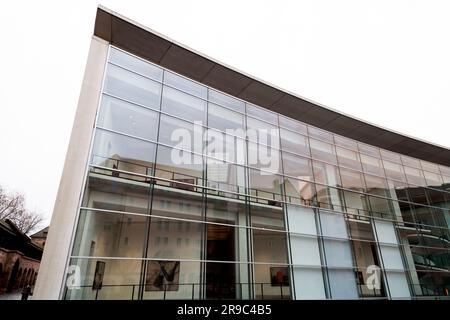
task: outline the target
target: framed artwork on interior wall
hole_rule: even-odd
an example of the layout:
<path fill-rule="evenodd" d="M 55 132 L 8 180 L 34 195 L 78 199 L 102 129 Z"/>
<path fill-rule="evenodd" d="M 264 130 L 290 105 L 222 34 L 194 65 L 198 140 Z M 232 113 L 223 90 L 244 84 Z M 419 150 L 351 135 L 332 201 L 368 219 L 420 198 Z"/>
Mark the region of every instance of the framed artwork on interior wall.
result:
<path fill-rule="evenodd" d="M 147 266 L 146 278 L 145 283 L 145 291 L 178 291 L 179 285 L 180 261 L 148 261 Z"/>
<path fill-rule="evenodd" d="M 94 290 L 99 290 L 102 288 L 102 284 L 105 270 L 105 262 L 101 261 L 97 261 L 96 264 L 95 272 L 94 277 L 92 288 Z"/>
<path fill-rule="evenodd" d="M 271 267 L 270 269 L 270 273 L 271 285 L 274 286 L 278 286 L 282 285 L 285 286 L 289 286 L 289 271 L 288 267 Z"/>

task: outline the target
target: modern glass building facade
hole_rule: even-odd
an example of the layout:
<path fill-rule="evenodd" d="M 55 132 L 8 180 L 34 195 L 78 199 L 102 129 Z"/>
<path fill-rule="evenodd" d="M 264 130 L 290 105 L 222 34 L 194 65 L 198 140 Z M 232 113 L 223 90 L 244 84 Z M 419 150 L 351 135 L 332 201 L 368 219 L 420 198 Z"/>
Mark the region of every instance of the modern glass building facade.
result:
<path fill-rule="evenodd" d="M 83 184 L 70 243 L 59 293 L 60 299 L 397 299 L 448 298 L 450 286 L 450 167 L 388 150 L 339 135 L 235 97 L 108 44 L 100 94 L 88 157 L 84 167 Z"/>

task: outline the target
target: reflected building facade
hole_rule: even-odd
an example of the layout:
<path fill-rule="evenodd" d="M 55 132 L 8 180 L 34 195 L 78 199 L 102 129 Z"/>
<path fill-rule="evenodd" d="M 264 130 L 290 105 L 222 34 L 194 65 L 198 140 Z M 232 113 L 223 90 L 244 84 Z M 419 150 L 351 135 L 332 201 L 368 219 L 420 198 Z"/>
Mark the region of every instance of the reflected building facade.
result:
<path fill-rule="evenodd" d="M 73 215 L 73 227 L 68 237 L 66 251 L 60 258 L 50 251 L 43 254 L 50 270 L 51 257 L 63 261 L 58 265 L 60 278 L 43 275 L 38 281 L 37 296 L 66 299 L 395 299 L 448 298 L 450 288 L 450 167 L 362 142 L 320 128 L 302 120 L 301 112 L 296 119 L 223 92 L 217 88 L 140 57 L 109 42 L 101 43 L 104 60 L 96 100 L 92 127 L 88 129 L 90 139 L 83 148 L 86 156 L 76 205 L 63 209 L 56 207 L 46 250 L 52 250 L 48 243 L 57 241 L 57 230 L 51 235 L 53 225 L 62 225 L 55 215 Z M 107 15 L 114 20 L 114 14 L 99 9 L 97 24 Z M 60 189 L 57 202 L 66 203 Z M 140 45 L 147 50 L 144 40 Z"/>

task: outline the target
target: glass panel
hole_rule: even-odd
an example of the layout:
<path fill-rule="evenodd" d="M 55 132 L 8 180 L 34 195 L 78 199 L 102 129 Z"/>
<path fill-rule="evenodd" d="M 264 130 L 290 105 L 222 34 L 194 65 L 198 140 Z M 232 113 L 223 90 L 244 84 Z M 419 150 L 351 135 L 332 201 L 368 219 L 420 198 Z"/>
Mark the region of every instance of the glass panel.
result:
<path fill-rule="evenodd" d="M 421 165 L 423 170 L 439 174 L 440 173 L 439 168 L 440 167 L 436 164 L 422 160 L 420 160 Z"/>
<path fill-rule="evenodd" d="M 388 280 L 390 294 L 391 298 L 410 298 L 410 293 L 407 280 L 405 273 L 401 272 L 386 272 L 387 282 Z"/>
<path fill-rule="evenodd" d="M 147 217 L 144 216 L 81 210 L 80 216 L 75 239 L 74 248 L 72 255 L 76 256 L 129 257 L 142 257 L 145 240 L 145 232 L 147 228 Z M 97 195 L 96 200 L 101 199 Z M 107 195 L 107 193 L 102 194 Z"/>
<path fill-rule="evenodd" d="M 284 180 L 285 191 L 288 203 L 292 203 L 301 204 L 310 206 L 313 205 L 313 200 L 315 194 L 313 184 L 302 180 L 294 179 L 296 178 L 285 177 Z"/>
<path fill-rule="evenodd" d="M 309 181 L 313 181 L 311 161 L 309 159 L 297 156 L 289 153 L 283 152 L 282 156 L 283 160 L 283 166 L 284 174 L 300 179 Z"/>
<path fill-rule="evenodd" d="M 252 227 L 263 228 L 267 229 L 280 230 L 285 230 L 284 215 L 282 207 L 270 206 L 259 204 L 253 203 L 250 205 L 251 223 Z M 275 237 L 279 237 L 277 236 L 282 234 L 285 239 L 285 233 L 281 232 L 275 232 Z"/>
<path fill-rule="evenodd" d="M 336 147 L 336 149 L 338 160 L 339 165 L 347 167 L 358 170 L 361 170 L 361 163 L 359 159 L 358 153 L 355 151 L 353 151 L 339 147 Z"/>
<path fill-rule="evenodd" d="M 427 186 L 434 188 L 440 188 L 443 183 L 441 176 L 439 174 L 426 171 L 423 171 L 425 178 Z"/>
<path fill-rule="evenodd" d="M 107 96 L 102 96 L 102 103 L 97 125 L 101 127 L 124 133 L 146 139 L 156 141 L 158 122 L 158 113 L 145 108 L 141 107 Z"/>
<path fill-rule="evenodd" d="M 325 299 L 325 293 L 323 283 L 323 277 L 321 269 L 303 268 L 297 267 L 293 268 L 295 287 L 296 300 L 305 299 Z"/>
<path fill-rule="evenodd" d="M 101 259 L 93 258 L 91 259 L 70 259 L 69 271 L 74 267 L 80 270 L 80 288 L 73 289 L 66 292 L 65 299 L 74 300 L 116 300 L 114 299 L 126 300 L 137 299 L 138 286 L 141 273 L 142 260 L 127 260 L 100 258 Z M 95 278 L 97 270 L 103 269 L 102 290 L 93 290 L 93 284 L 98 282 Z M 74 275 L 72 273 L 67 276 Z"/>
<path fill-rule="evenodd" d="M 347 212 L 354 214 L 365 215 L 369 215 L 369 205 L 368 200 L 366 196 L 362 194 L 344 190 L 343 193 L 344 195 Z"/>
<path fill-rule="evenodd" d="M 113 95 L 135 103 L 159 110 L 161 90 L 161 84 L 154 81 L 121 68 L 114 65 L 109 64 L 107 69 L 105 82 L 104 85 L 104 91 Z"/>
<path fill-rule="evenodd" d="M 209 158 L 207 158 L 207 186 L 216 190 L 229 191 L 237 193 L 245 193 L 245 181 L 246 177 L 245 172 L 245 168 L 243 167 L 228 163 L 215 160 L 213 161 Z M 225 196 L 232 198 L 238 197 L 236 194 L 226 193 Z M 223 195 L 223 192 L 213 192 L 211 189 L 210 193 L 214 194 Z"/>
<path fill-rule="evenodd" d="M 126 53 L 117 49 L 110 47 L 110 53 L 109 60 L 130 70 L 148 77 L 161 82 L 162 78 L 163 70 L 160 68 L 143 60 Z"/>
<path fill-rule="evenodd" d="M 403 170 L 403 166 L 400 165 L 392 162 L 386 161 L 383 160 L 383 163 L 386 174 L 387 177 L 392 179 L 401 181 L 406 182 L 406 178 Z"/>
<path fill-rule="evenodd" d="M 245 102 L 241 100 L 236 99 L 233 97 L 219 92 L 211 89 L 209 89 L 209 101 L 228 108 L 244 113 L 245 111 Z"/>
<path fill-rule="evenodd" d="M 380 159 L 369 156 L 362 154 L 360 154 L 360 156 L 362 163 L 363 170 L 364 172 L 380 176 L 384 176 L 384 172 L 381 160 Z"/>
<path fill-rule="evenodd" d="M 357 146 L 357 142 L 351 139 L 336 135 L 334 135 L 334 138 L 335 144 L 340 146 L 348 148 L 354 150 L 358 150 Z"/>
<path fill-rule="evenodd" d="M 370 155 L 375 157 L 380 158 L 380 152 L 378 148 L 365 144 L 358 142 L 358 145 L 359 151 L 365 154 Z"/>
<path fill-rule="evenodd" d="M 162 143 L 180 148 L 191 151 L 194 151 L 200 153 L 203 151 L 203 135 L 202 137 L 203 127 L 165 115 L 161 115 L 159 134 L 159 142 Z"/>
<path fill-rule="evenodd" d="M 279 115 L 279 120 L 280 126 L 291 130 L 297 133 L 304 134 L 302 135 L 307 135 L 307 128 L 305 124 L 290 118 Z"/>
<path fill-rule="evenodd" d="M 320 254 L 319 250 L 318 241 L 316 237 L 307 237 L 290 235 L 290 239 L 292 258 L 292 264 L 299 266 L 321 266 Z"/>
<path fill-rule="evenodd" d="M 154 163 L 156 146 L 152 143 L 110 132 L 109 132 L 97 128 L 95 137 L 91 163 L 99 166 L 126 171 L 138 173 L 144 175 L 151 175 Z M 113 171 L 105 172 L 102 173 L 111 175 Z M 115 173 L 113 176 L 119 177 L 118 173 Z M 126 176 L 120 173 L 122 177 Z"/>
<path fill-rule="evenodd" d="M 333 136 L 332 134 L 328 132 L 314 127 L 308 126 L 308 130 L 309 136 L 332 143 L 333 143 Z"/>
<path fill-rule="evenodd" d="M 355 274 L 353 270 L 339 270 L 329 269 L 328 272 L 329 284 L 330 282 L 331 297 L 334 299 L 358 299 L 358 294 L 356 284 Z"/>
<path fill-rule="evenodd" d="M 150 185 L 148 182 L 136 183 L 137 182 L 130 183 L 128 180 L 108 177 L 92 172 L 90 172 L 85 192 L 83 198 L 82 206 L 85 207 L 117 211 L 122 211 L 136 213 L 147 214 L 149 206 Z"/>
<path fill-rule="evenodd" d="M 335 150 L 333 145 L 317 140 L 311 139 L 310 138 L 311 154 L 313 158 L 334 164 L 337 164 L 336 155 Z"/>
<path fill-rule="evenodd" d="M 280 188 L 281 181 L 281 177 L 277 175 L 268 175 L 258 170 L 253 169 L 249 169 L 249 174 L 250 192 L 253 196 L 266 198 L 276 200 L 281 200 L 281 186 Z"/>
<path fill-rule="evenodd" d="M 354 171 L 347 169 L 340 168 L 341 178 L 342 182 L 342 186 L 347 189 L 358 191 L 362 191 L 361 192 L 365 190 L 365 184 L 363 176 L 363 174 L 359 172 Z"/>
<path fill-rule="evenodd" d="M 240 164 L 246 164 L 247 152 L 247 148 L 246 141 L 237 137 L 213 130 L 207 130 L 207 144 L 205 154 L 209 156 L 220 160 L 232 162 Z M 261 151 L 267 149 L 262 146 Z"/>
<path fill-rule="evenodd" d="M 168 260 L 153 260 L 149 261 L 145 261 L 145 274 L 143 290 L 143 300 L 153 299 L 157 300 L 168 299 L 199 299 L 200 293 L 200 278 L 201 262 L 176 261 Z"/>
<path fill-rule="evenodd" d="M 252 105 L 247 103 L 246 105 L 246 109 L 247 115 L 248 115 L 273 123 L 277 125 L 278 123 L 278 118 L 277 114 L 263 108 Z"/>
<path fill-rule="evenodd" d="M 153 216 L 168 217 L 191 220 L 204 220 L 203 209 L 203 198 L 201 193 L 194 193 L 182 192 L 185 190 L 169 190 L 160 186 L 155 186 L 153 193 L 153 200 L 151 213 Z M 177 221 L 177 228 L 170 241 L 175 241 L 175 236 L 179 236 L 185 234 L 182 232 L 190 232 L 191 229 L 201 229 L 205 226 L 197 224 L 193 224 L 188 221 Z M 162 230 L 171 226 L 172 226 L 170 230 L 175 231 L 175 227 L 173 227 L 173 223 L 167 220 L 167 223 L 163 221 L 156 224 L 156 228 Z M 165 241 L 162 237 L 160 241 Z"/>
<path fill-rule="evenodd" d="M 391 219 L 395 218 L 395 214 L 391 201 L 387 199 L 377 197 L 369 196 L 370 206 L 371 204 L 371 210 L 372 216 L 377 217 L 385 218 L 387 219 Z"/>
<path fill-rule="evenodd" d="M 342 187 L 342 186 L 339 173 L 337 167 L 329 164 L 317 161 L 312 161 L 313 165 L 314 175 L 316 183 L 317 182 L 325 185 Z"/>
<path fill-rule="evenodd" d="M 201 257 L 201 245 L 202 231 L 204 228 L 204 224 L 187 221 L 181 221 L 152 217 L 150 221 L 148 242 L 147 257 L 153 259 L 161 260 L 172 259 L 184 259 L 199 260 Z M 172 215 L 168 211 L 175 209 L 178 213 L 175 215 L 186 217 L 192 215 L 198 217 L 201 213 L 201 208 L 192 205 L 193 201 L 189 199 L 166 199 L 164 202 L 160 196 L 154 202 L 152 210 L 152 215 Z"/>
<path fill-rule="evenodd" d="M 293 132 L 285 129 L 280 129 L 281 141 L 281 145 L 282 149 L 288 151 L 296 153 L 302 155 L 309 156 L 310 152 L 307 137 Z"/>
<path fill-rule="evenodd" d="M 390 195 L 388 191 L 388 188 L 387 181 L 383 178 L 378 177 L 365 174 L 364 179 L 366 183 L 366 192 L 375 195 L 377 195 L 385 197 L 389 197 Z"/>
<path fill-rule="evenodd" d="M 227 109 L 211 103 L 208 106 L 208 127 L 215 128 L 230 134 L 236 135 L 240 137 L 245 137 L 244 131 L 243 131 L 245 127 L 244 122 L 244 115 L 231 111 Z M 242 130 L 236 130 L 240 128 Z"/>
<path fill-rule="evenodd" d="M 421 168 L 419 160 L 408 156 L 402 155 L 401 154 L 401 159 L 403 164 L 407 166 L 410 166 L 416 168 Z"/>
<path fill-rule="evenodd" d="M 400 154 L 399 154 L 389 151 L 381 149 L 380 150 L 382 159 L 384 160 L 384 159 L 392 161 L 397 163 L 401 163 Z"/>
<path fill-rule="evenodd" d="M 253 268 L 254 270 L 254 281 L 255 299 L 290 299 L 291 295 L 290 290 L 290 270 L 289 266 L 277 265 L 255 264 Z"/>
<path fill-rule="evenodd" d="M 281 232 L 276 232 L 254 229 L 253 230 L 253 244 L 254 260 L 255 262 L 274 263 L 287 263 L 287 255 L 286 238 L 286 234 Z"/>
<path fill-rule="evenodd" d="M 426 185 L 425 180 L 423 176 L 422 171 L 418 169 L 407 167 L 405 166 L 404 168 L 406 176 L 408 183 L 409 183 L 420 186 L 424 186 Z"/>
<path fill-rule="evenodd" d="M 315 186 L 317 197 L 317 202 L 319 207 L 331 209 L 337 211 L 345 211 L 344 206 L 342 190 L 321 185 L 317 184 Z"/>
<path fill-rule="evenodd" d="M 377 234 L 378 241 L 381 243 L 397 244 L 397 239 L 393 223 L 388 221 L 374 220 Z"/>
<path fill-rule="evenodd" d="M 416 188 L 412 187 L 406 190 L 408 195 L 411 202 L 427 205 L 428 204 L 428 200 L 426 194 L 425 188 L 417 187 Z"/>
<path fill-rule="evenodd" d="M 157 180 L 158 184 L 164 185 L 176 188 L 184 189 L 192 191 L 202 191 L 191 185 L 203 185 L 203 180 L 202 178 L 204 169 L 202 157 L 188 152 L 161 146 L 158 146 L 157 159 L 157 163 L 155 173 L 156 176 L 171 181 Z"/>
<path fill-rule="evenodd" d="M 350 241 L 344 240 L 337 240 L 323 239 L 327 267 L 353 267 L 353 260 L 352 253 L 350 245 Z"/>
<path fill-rule="evenodd" d="M 320 220 L 322 235 L 326 237 L 339 238 L 348 238 L 346 223 L 343 214 L 331 213 L 324 211 L 320 211 Z"/>
<path fill-rule="evenodd" d="M 388 270 L 403 270 L 403 264 L 399 248 L 398 246 L 394 246 L 380 245 L 381 254 L 383 259 L 384 268 Z"/>
<path fill-rule="evenodd" d="M 289 222 L 289 231 L 295 233 L 311 235 L 317 235 L 317 233 L 314 210 L 312 208 L 308 208 L 301 206 L 291 205 L 287 205 L 288 218 Z"/>
<path fill-rule="evenodd" d="M 279 148 L 280 146 L 279 139 L 279 135 L 278 128 L 274 125 L 261 121 L 248 117 L 247 120 L 247 127 L 248 131 L 247 132 L 249 140 L 275 148 Z"/>
<path fill-rule="evenodd" d="M 203 99 L 207 99 L 207 89 L 206 87 L 192 81 L 188 79 L 167 71 L 164 71 L 164 83 L 170 86 L 188 93 L 199 97 Z"/>
<path fill-rule="evenodd" d="M 450 176 L 450 167 L 441 165 L 439 165 L 439 169 L 442 175 Z"/>
<path fill-rule="evenodd" d="M 251 142 L 248 142 L 248 165 L 261 169 L 265 171 L 269 171 L 275 173 L 281 173 L 281 159 L 280 150 L 271 148 L 268 146 Z"/>
<path fill-rule="evenodd" d="M 205 125 L 206 123 L 206 103 L 205 101 L 190 95 L 166 86 L 164 86 L 163 90 L 162 105 L 161 109 L 162 111 L 193 122 L 197 120 L 200 124 Z"/>

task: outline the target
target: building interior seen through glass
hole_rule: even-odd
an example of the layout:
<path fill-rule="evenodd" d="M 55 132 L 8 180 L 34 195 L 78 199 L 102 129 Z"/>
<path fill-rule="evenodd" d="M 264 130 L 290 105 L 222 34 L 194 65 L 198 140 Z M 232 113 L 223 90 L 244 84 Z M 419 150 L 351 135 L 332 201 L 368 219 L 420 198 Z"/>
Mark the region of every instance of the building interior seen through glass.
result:
<path fill-rule="evenodd" d="M 222 93 L 140 59 L 111 46 L 108 60 L 93 142 L 72 250 L 68 263 L 68 274 L 76 268 L 82 275 L 78 289 L 64 286 L 64 299 L 362 299 L 366 298 L 401 299 L 448 296 L 450 288 L 450 168 L 385 150 L 330 133 Z"/>

